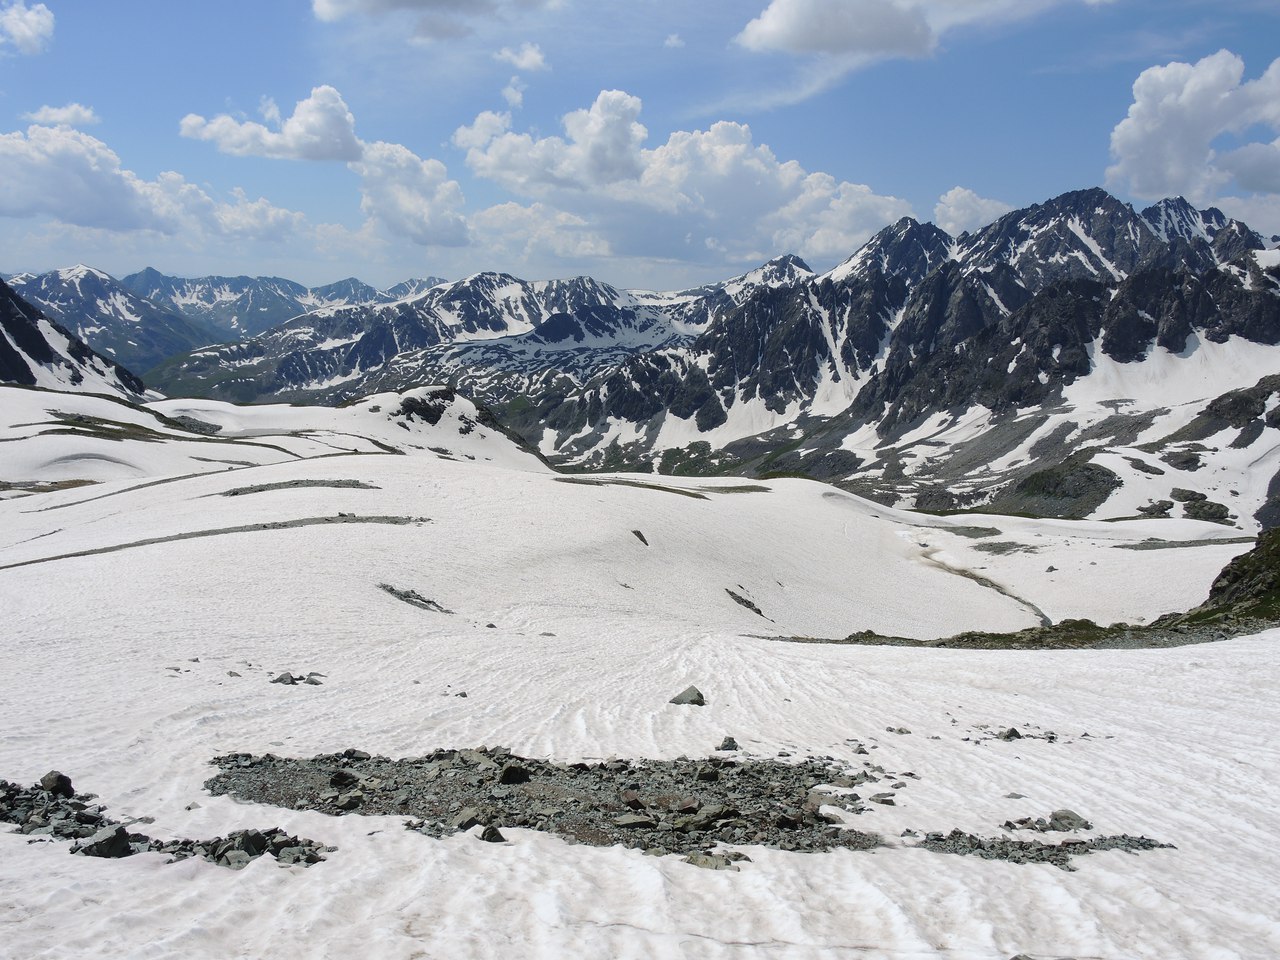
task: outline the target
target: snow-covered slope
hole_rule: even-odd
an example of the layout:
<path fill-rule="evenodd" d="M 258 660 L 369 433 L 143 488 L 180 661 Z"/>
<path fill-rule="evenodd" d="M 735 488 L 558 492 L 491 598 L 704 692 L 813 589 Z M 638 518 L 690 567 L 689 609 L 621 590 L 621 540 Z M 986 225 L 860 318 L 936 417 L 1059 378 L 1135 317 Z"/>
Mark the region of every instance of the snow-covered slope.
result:
<path fill-rule="evenodd" d="M 1280 950 L 1273 891 L 1280 885 L 1269 786 L 1280 773 L 1277 633 L 1195 648 L 1045 653 L 808 645 L 762 639 L 786 633 L 836 637 L 863 628 L 921 637 L 1075 616 L 1138 621 L 1200 601 L 1217 569 L 1248 544 L 1213 539 L 1231 531 L 1182 519 L 1087 524 L 992 517 L 975 533 L 971 518 L 927 517 L 893 510 L 810 481 L 554 475 L 448 399 L 434 425 L 415 403 L 391 395 L 338 411 L 167 400 L 143 410 L 92 398 L 12 391 L 53 411 L 140 426 L 113 439 L 55 435 L 35 409 L 16 410 L 3 434 L 36 481 L 73 453 L 41 446 L 58 439 L 135 464 L 136 475 L 0 502 L 1 703 L 20 722 L 0 725 L 0 776 L 27 784 L 56 766 L 121 818 L 148 817 L 152 836 L 207 837 L 275 825 L 336 847 L 320 865 L 282 870 L 263 857 L 237 873 L 198 859 L 170 865 L 153 853 L 116 861 L 66 856 L 66 846 L 0 831 L 0 925 L 12 956 L 329 957 L 356 951 L 380 957 L 860 957 L 1001 960 L 1010 956 L 1261 958 Z M 211 757 L 236 751 L 304 757 L 355 748 L 399 758 L 485 743 L 559 761 L 709 756 L 727 733 L 752 757 L 822 757 L 885 777 L 894 805 L 873 804 L 851 824 L 886 839 L 876 852 L 789 853 L 745 843 L 740 872 L 715 873 L 635 850 L 571 845 L 541 832 L 503 827 L 507 843 L 481 843 L 472 832 L 436 841 L 403 829 L 403 817 L 333 816 L 208 796 Z M 1004 820 L 1076 809 L 1103 834 L 1146 834 L 1175 848 L 1080 857 L 1076 872 L 930 853 L 904 830 L 1001 834 Z M 185 435 L 152 413 L 222 426 L 213 436 Z M 451 613 L 413 607 L 378 587 L 383 583 L 430 598 Z M 282 671 L 323 673 L 321 685 L 282 686 L 268 681 Z M 691 682 L 708 697 L 701 709 L 667 703 Z M 1008 726 L 1055 739 L 994 740 Z M 172 452 L 165 462 L 138 462 L 143 447 Z M 1165 549 L 1128 550 L 1154 536 Z"/>
<path fill-rule="evenodd" d="M 0 382 L 55 389 L 114 394 L 129 397 L 140 397 L 146 388 L 134 375 L 116 363 L 96 353 L 80 340 L 22 299 L 4 282 L 0 280 Z"/>

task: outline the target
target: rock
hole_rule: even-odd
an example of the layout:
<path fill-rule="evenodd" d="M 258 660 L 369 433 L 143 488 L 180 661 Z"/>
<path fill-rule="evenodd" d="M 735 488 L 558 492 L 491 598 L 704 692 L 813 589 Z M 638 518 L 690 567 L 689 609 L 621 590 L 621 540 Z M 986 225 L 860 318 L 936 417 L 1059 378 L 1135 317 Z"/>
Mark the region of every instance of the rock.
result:
<path fill-rule="evenodd" d="M 719 780 L 719 773 L 715 768 L 709 767 L 699 767 L 696 772 L 695 777 L 697 781 L 706 782 L 714 782 Z"/>
<path fill-rule="evenodd" d="M 341 810 L 353 810 L 360 806 L 364 800 L 364 795 L 362 791 L 354 790 L 347 793 L 341 794 L 338 798 L 335 805 Z"/>
<path fill-rule="evenodd" d="M 450 819 L 450 826 L 459 831 L 464 831 L 481 823 L 480 813 L 475 807 L 465 807 Z"/>
<path fill-rule="evenodd" d="M 644 534 L 640 530 L 636 529 L 631 531 L 642 544 L 649 547 L 649 543 Z"/>
<path fill-rule="evenodd" d="M 729 871 L 737 872 L 740 868 L 726 857 L 721 855 L 701 853 L 693 853 L 683 858 L 683 862 L 705 869 Z"/>
<path fill-rule="evenodd" d="M 903 727 L 887 727 L 885 731 L 899 735 L 910 735 L 911 731 L 907 728 Z"/>
<path fill-rule="evenodd" d="M 656 825 L 656 821 L 644 814 L 633 813 L 623 815 L 614 819 L 613 824 L 618 827 L 625 829 L 652 828 Z"/>
<path fill-rule="evenodd" d="M 722 751 L 738 751 L 740 748 L 738 743 L 734 737 L 730 736 L 725 736 L 717 750 Z"/>
<path fill-rule="evenodd" d="M 484 828 L 479 837 L 482 841 L 493 843 L 500 843 L 505 842 L 505 838 L 498 828 L 490 824 Z"/>
<path fill-rule="evenodd" d="M 342 752 L 344 757 L 357 762 L 371 760 L 371 755 L 367 752 L 352 748 L 348 748 Z"/>
<path fill-rule="evenodd" d="M 635 789 L 627 789 L 622 791 L 621 795 L 621 799 L 624 805 L 633 810 L 641 810 L 646 808 L 646 804 Z"/>
<path fill-rule="evenodd" d="M 499 783 L 506 785 L 519 784 L 528 782 L 531 778 L 531 774 L 528 769 L 514 762 L 509 762 L 503 766 L 499 776 Z"/>
<path fill-rule="evenodd" d="M 673 704 L 682 705 L 686 705 L 705 706 L 705 700 L 702 694 L 696 687 L 691 685 L 683 691 L 672 698 L 669 702 Z"/>
<path fill-rule="evenodd" d="M 104 828 L 96 833 L 88 840 L 73 847 L 71 852 L 85 856 L 101 858 L 121 858 L 130 856 L 133 852 L 126 829 L 123 825 L 115 824 Z"/>
<path fill-rule="evenodd" d="M 353 786 L 357 784 L 360 779 L 359 775 L 348 769 L 341 769 L 334 772 L 330 778 L 330 786 L 340 789 Z"/>
<path fill-rule="evenodd" d="M 1174 487 L 1169 495 L 1176 501 L 1184 503 L 1188 503 L 1207 500 L 1207 496 L 1203 493 L 1183 488 Z"/>
<path fill-rule="evenodd" d="M 293 675 L 287 671 L 280 674 L 269 682 L 287 685 L 294 685 L 298 682 Z"/>
<path fill-rule="evenodd" d="M 1004 741 L 1011 741 L 1021 739 L 1023 738 L 1022 734 L 1018 731 L 1016 727 L 1011 727 L 997 735 L 997 739 Z"/>
<path fill-rule="evenodd" d="M 890 793 L 882 793 L 878 794 L 875 794 L 870 797 L 871 802 L 884 805 L 895 805 L 895 796 Z"/>
<path fill-rule="evenodd" d="M 1049 830 L 1066 832 L 1080 830 L 1092 830 L 1092 824 L 1084 818 L 1068 809 L 1060 809 L 1051 813 L 1048 826 Z"/>
<path fill-rule="evenodd" d="M 250 863 L 253 858 L 249 854 L 239 850 L 231 850 L 218 859 L 219 864 L 236 870 L 242 869 Z"/>
<path fill-rule="evenodd" d="M 74 792 L 70 778 L 58 770 L 51 770 L 41 778 L 40 785 L 43 790 L 53 795 L 68 798 L 73 796 Z"/>

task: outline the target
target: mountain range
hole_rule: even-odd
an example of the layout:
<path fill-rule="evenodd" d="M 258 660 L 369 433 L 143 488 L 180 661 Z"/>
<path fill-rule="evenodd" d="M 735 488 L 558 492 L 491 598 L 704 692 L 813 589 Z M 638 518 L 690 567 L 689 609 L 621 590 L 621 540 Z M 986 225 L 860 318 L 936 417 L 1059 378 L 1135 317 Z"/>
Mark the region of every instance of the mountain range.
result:
<path fill-rule="evenodd" d="M 728 281 L 678 292 L 622 291 L 588 277 L 536 282 L 485 272 L 454 282 L 422 281 L 380 293 L 354 280 L 311 290 L 273 278 L 177 281 L 149 270 L 125 278 L 119 286 L 150 303 L 244 338 L 171 357 L 149 371 L 148 384 L 166 393 L 234 400 L 342 403 L 373 393 L 444 382 L 490 406 L 502 421 L 562 468 L 763 475 L 786 472 L 822 479 L 888 503 L 931 509 L 988 509 L 1068 516 L 1177 510 L 1209 519 L 1269 524 L 1280 509 L 1275 372 L 1280 366 L 1280 255 L 1246 225 L 1174 197 L 1139 211 L 1099 189 L 1090 188 L 1007 214 L 983 229 L 957 237 L 908 217 L 886 228 L 845 261 L 821 275 L 790 255 Z M 64 303 L 44 286 L 35 302 Z M 1238 480 L 1240 457 L 1251 460 L 1248 479 Z"/>

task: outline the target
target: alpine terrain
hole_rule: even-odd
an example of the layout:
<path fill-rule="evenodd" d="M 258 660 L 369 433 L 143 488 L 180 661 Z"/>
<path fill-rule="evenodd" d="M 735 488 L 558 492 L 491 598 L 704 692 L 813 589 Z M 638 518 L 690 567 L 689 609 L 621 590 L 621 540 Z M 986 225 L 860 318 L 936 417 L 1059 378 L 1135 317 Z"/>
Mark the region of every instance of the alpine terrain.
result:
<path fill-rule="evenodd" d="M 354 280 L 323 289 L 263 278 L 176 280 L 148 270 L 119 281 L 86 266 L 0 282 L 0 701 L 0 954 L 17 957 L 373 957 L 1044 958 L 1260 958 L 1280 955 L 1280 865 L 1272 795 L 1280 761 L 1280 253 L 1244 224 L 1173 199 L 1139 212 L 1098 189 L 1016 211 L 961 237 L 904 218 L 824 274 L 786 255 L 730 280 L 676 292 L 624 290 L 587 277 L 532 282 L 495 271 L 379 292 Z M 153 365 L 141 380 L 110 356 Z"/>

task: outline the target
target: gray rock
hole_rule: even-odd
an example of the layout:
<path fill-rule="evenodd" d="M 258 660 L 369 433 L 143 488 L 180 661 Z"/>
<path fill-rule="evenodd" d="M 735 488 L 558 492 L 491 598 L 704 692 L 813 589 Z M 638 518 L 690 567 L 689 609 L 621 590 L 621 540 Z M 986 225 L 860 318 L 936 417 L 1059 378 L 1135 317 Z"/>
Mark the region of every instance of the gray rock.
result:
<path fill-rule="evenodd" d="M 683 862 L 701 868 L 706 869 L 737 872 L 740 868 L 724 856 L 714 854 L 698 853 L 693 853 L 683 858 Z"/>
<path fill-rule="evenodd" d="M 505 785 L 520 784 L 528 782 L 531 778 L 531 774 L 528 769 L 514 762 L 509 762 L 503 766 L 499 776 L 499 782 Z"/>
<path fill-rule="evenodd" d="M 85 856 L 101 858 L 121 858 L 129 856 L 133 853 L 128 834 L 124 826 L 116 824 L 103 828 L 86 841 L 73 848 L 72 852 Z"/>
<path fill-rule="evenodd" d="M 738 743 L 734 737 L 730 736 L 725 736 L 717 750 L 722 751 L 738 751 L 740 748 Z"/>
<path fill-rule="evenodd" d="M 270 682 L 274 683 L 288 685 L 294 685 L 298 682 L 293 675 L 287 671 L 281 673 Z"/>
<path fill-rule="evenodd" d="M 704 706 L 706 702 L 701 692 L 696 687 L 691 685 L 683 691 L 672 698 L 669 702 L 673 704 L 682 705 L 687 705 Z"/>
<path fill-rule="evenodd" d="M 56 796 L 69 798 L 73 796 L 74 792 L 70 778 L 58 770 L 52 770 L 41 777 L 40 784 L 43 790 Z"/>
<path fill-rule="evenodd" d="M 501 843 L 505 842 L 505 838 L 498 828 L 492 825 L 485 827 L 479 838 L 483 841 L 493 843 Z"/>
<path fill-rule="evenodd" d="M 455 830 L 464 831 L 481 823 L 480 814 L 479 810 L 473 807 L 465 807 L 450 819 L 450 824 Z"/>
<path fill-rule="evenodd" d="M 656 821 L 647 815 L 636 813 L 631 813 L 615 818 L 613 822 L 615 826 L 625 829 L 651 828 L 656 825 Z"/>
<path fill-rule="evenodd" d="M 1061 831 L 1092 830 L 1092 824 L 1084 818 L 1069 809 L 1061 809 L 1053 812 L 1049 819 L 1049 829 L 1055 831 Z"/>

